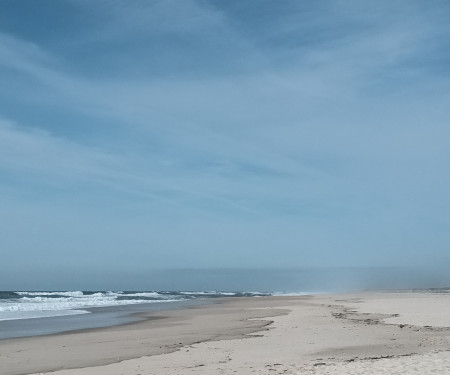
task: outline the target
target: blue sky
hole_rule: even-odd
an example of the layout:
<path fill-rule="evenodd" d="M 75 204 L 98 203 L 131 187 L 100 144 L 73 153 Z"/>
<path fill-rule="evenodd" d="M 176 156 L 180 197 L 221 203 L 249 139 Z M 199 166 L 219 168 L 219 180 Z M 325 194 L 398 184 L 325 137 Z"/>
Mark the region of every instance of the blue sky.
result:
<path fill-rule="evenodd" d="M 90 1 L 1 0 L 0 8 L 0 250 L 8 270 L 3 273 L 3 282 L 21 273 L 32 279 L 52 279 L 64 274 L 73 278 L 107 274 L 121 275 L 173 267 L 204 267 L 428 266 L 450 264 L 450 109 L 450 48 L 449 3 L 445 1 L 192 1 Z"/>

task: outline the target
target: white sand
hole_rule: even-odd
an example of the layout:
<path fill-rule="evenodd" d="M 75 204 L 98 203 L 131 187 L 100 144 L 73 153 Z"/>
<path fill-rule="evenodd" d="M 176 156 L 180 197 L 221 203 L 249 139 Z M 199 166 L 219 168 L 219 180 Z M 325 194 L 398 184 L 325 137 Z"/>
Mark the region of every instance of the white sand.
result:
<path fill-rule="evenodd" d="M 204 342 L 186 344 L 174 352 L 140 357 L 106 365 L 94 364 L 85 368 L 61 370 L 50 373 L 54 375 L 116 375 L 243 374 L 450 374 L 450 331 L 440 317 L 450 313 L 447 307 L 448 296 L 410 293 L 400 294 L 379 293 L 373 294 L 319 296 L 312 299 L 296 298 L 246 299 L 230 301 L 223 305 L 199 310 L 170 326 L 180 332 L 190 332 L 195 340 L 206 324 L 211 329 L 217 326 L 217 336 L 211 335 Z M 261 319 L 274 322 L 268 329 L 248 339 L 238 333 L 244 326 L 234 325 L 241 318 L 245 320 L 252 316 L 279 315 L 273 318 L 259 318 L 249 321 L 263 329 Z M 137 330 L 138 325 L 116 331 L 109 339 L 121 341 L 128 337 L 132 348 L 136 339 L 131 330 Z M 386 315 L 401 314 L 396 318 L 403 324 L 417 324 L 400 327 L 393 324 L 383 324 L 383 320 L 392 320 Z M 21 360 L 33 361 L 36 350 L 31 346 Z M 50 345 L 60 345 L 61 341 L 53 341 L 57 337 L 64 339 L 65 335 L 60 335 L 47 342 L 48 350 L 56 349 Z M 110 344 L 111 355 L 118 355 L 117 346 Z M 8 367 L 6 374 L 19 374 L 16 368 Z M 98 343 L 98 356 L 104 355 L 104 347 Z M 419 322 L 424 322 L 435 327 L 421 327 Z M 152 334 L 152 329 L 141 331 L 143 335 Z M 11 352 L 20 359 L 22 352 Z M 289 314 L 283 316 L 283 310 L 289 310 Z M 229 330 L 229 340 L 223 333 Z M 235 316 L 235 321 L 225 317 Z M 22 362 L 18 360 L 15 365 L 20 366 Z M 157 332 L 164 335 L 164 329 Z"/>
<path fill-rule="evenodd" d="M 385 322 L 393 324 L 407 324 L 421 326 L 446 327 L 450 327 L 450 294 L 404 292 L 406 293 L 366 293 L 362 299 L 354 298 L 356 299 L 348 298 L 343 303 L 347 306 L 354 308 L 363 313 L 396 314 L 399 316 L 384 319 Z"/>

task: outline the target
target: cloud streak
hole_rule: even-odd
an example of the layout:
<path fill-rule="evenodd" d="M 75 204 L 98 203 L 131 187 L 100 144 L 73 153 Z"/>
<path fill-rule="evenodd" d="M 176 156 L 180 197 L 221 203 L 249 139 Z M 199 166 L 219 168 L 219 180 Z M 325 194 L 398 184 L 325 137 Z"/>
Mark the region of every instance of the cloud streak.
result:
<path fill-rule="evenodd" d="M 442 1 L 424 8 L 423 2 L 330 2 L 312 3 L 289 1 L 275 7 L 273 3 L 194 1 L 77 2 L 66 1 L 56 10 L 67 24 L 26 22 L 21 28 L 5 19 L 0 30 L 0 75 L 5 83 L 0 89 L 0 190 L 8 200 L 2 220 L 16 212 L 16 232 L 36 225 L 44 239 L 55 235 L 51 228 L 59 216 L 67 218 L 68 225 L 60 237 L 69 238 L 71 229 L 80 235 L 70 248 L 99 248 L 91 254 L 100 260 L 102 243 L 122 255 L 122 246 L 136 247 L 136 254 L 149 261 L 154 254 L 160 268 L 176 254 L 183 265 L 201 257 L 205 265 L 231 265 L 245 249 L 242 261 L 248 266 L 270 265 L 270 258 L 281 252 L 279 265 L 298 264 L 386 265 L 394 252 L 394 262 L 400 263 L 406 256 L 419 265 L 430 252 L 443 259 L 449 244 L 447 191 L 450 187 L 448 137 L 449 80 L 445 74 L 449 31 L 443 15 L 449 6 Z M 20 215 L 38 216 L 50 204 L 51 214 L 20 224 Z M 9 7 L 9 18 L 13 18 L 23 4 Z M 12 236 L 3 245 L 15 248 Z M 91 229 L 101 221 L 97 234 Z M 59 31 L 51 36 L 46 27 Z M 56 244 L 48 254 L 56 255 Z M 43 5 L 42 12 L 53 12 Z M 46 255 L 45 245 L 38 248 Z"/>

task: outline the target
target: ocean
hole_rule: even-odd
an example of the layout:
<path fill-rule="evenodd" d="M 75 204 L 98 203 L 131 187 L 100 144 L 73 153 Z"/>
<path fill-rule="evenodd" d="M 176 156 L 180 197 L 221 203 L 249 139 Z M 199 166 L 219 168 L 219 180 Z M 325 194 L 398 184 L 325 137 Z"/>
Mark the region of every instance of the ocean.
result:
<path fill-rule="evenodd" d="M 272 294 L 259 292 L 228 292 L 206 291 L 149 291 L 145 292 L 139 291 L 4 291 L 0 293 L 0 321 L 8 320 L 29 319 L 84 314 L 88 314 L 92 308 L 143 304 L 162 304 L 170 302 L 189 301 L 201 299 L 209 299 L 223 297 L 266 296 Z"/>
<path fill-rule="evenodd" d="M 26 337 L 53 334 L 65 331 L 71 331 L 111 326 L 129 323 L 141 319 L 137 313 L 174 309 L 188 306 L 213 303 L 215 299 L 222 297 L 259 297 L 273 295 L 273 293 L 257 292 L 186 291 L 0 291 L 0 339 Z"/>

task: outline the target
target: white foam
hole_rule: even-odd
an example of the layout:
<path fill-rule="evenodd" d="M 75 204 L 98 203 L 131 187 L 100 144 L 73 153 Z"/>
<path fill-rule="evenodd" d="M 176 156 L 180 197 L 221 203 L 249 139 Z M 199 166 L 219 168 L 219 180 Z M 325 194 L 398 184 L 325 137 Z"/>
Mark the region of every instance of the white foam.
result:
<path fill-rule="evenodd" d="M 27 296 L 25 295 L 32 296 L 57 296 L 76 297 L 83 297 L 84 295 L 82 291 L 73 291 L 57 292 L 59 291 L 51 292 L 26 292 L 20 291 L 18 292 L 14 292 L 18 295 L 20 295 Z"/>
<path fill-rule="evenodd" d="M 235 292 L 200 291 L 168 292 L 157 292 L 153 291 L 147 292 L 115 292 L 111 291 L 105 292 L 59 291 L 55 291 L 29 292 L 21 291 L 15 293 L 15 297 L 0 300 L 0 320 L 36 318 L 41 317 L 67 315 L 86 313 L 85 309 L 92 307 L 114 306 L 123 305 L 148 303 L 167 302 L 184 300 L 193 297 L 235 296 L 240 294 Z M 250 295 L 260 295 L 256 292 L 246 294 Z"/>
<path fill-rule="evenodd" d="M 22 319 L 51 316 L 72 315 L 74 314 L 87 313 L 83 308 L 149 303 L 174 301 L 173 295 L 161 296 L 155 292 L 132 293 L 128 294 L 120 292 L 98 292 L 90 294 L 85 294 L 79 291 L 73 292 L 15 292 L 21 297 L 17 299 L 0 300 L 0 320 Z M 161 297 L 161 299 L 149 300 L 145 297 Z M 130 297 L 126 299 L 118 299 L 118 297 Z"/>
<path fill-rule="evenodd" d="M 118 292 L 117 296 L 136 297 L 158 297 L 162 298 L 165 296 L 163 295 L 162 295 L 157 292 L 146 292 L 128 293 Z M 113 293 L 112 291 L 111 293 Z"/>
<path fill-rule="evenodd" d="M 186 295 L 216 295 L 233 296 L 237 294 L 233 292 L 225 292 L 207 291 L 198 291 L 196 292 L 179 292 L 179 294 Z"/>

